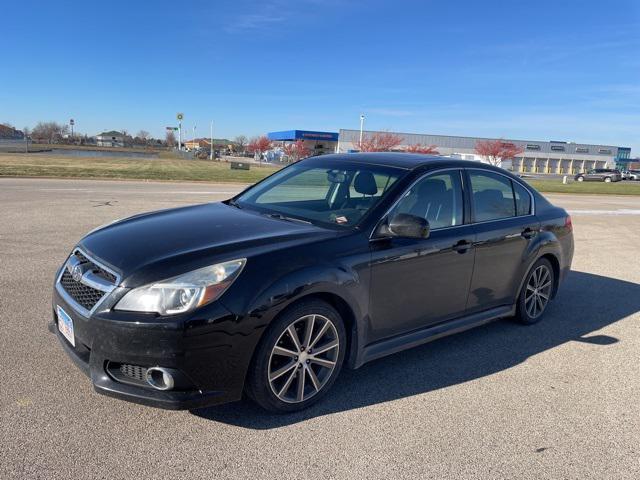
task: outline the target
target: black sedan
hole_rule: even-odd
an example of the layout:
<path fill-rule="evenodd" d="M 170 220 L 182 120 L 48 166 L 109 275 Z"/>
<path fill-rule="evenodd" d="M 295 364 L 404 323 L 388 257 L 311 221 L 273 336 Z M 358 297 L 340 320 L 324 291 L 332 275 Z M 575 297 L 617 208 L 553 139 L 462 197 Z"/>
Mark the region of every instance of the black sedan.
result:
<path fill-rule="evenodd" d="M 529 325 L 540 321 L 570 268 L 573 254 L 572 220 L 563 209 L 555 207 L 522 180 L 501 169 L 479 163 L 419 155 L 382 153 L 335 155 L 310 158 L 283 169 L 230 200 L 142 214 L 94 230 L 78 243 L 55 276 L 52 329 L 69 355 L 90 378 L 97 392 L 135 402 L 171 409 L 194 408 L 238 400 L 245 393 L 267 410 L 289 412 L 307 407 L 326 395 L 343 367 L 356 368 L 378 358 L 507 316 Z"/>

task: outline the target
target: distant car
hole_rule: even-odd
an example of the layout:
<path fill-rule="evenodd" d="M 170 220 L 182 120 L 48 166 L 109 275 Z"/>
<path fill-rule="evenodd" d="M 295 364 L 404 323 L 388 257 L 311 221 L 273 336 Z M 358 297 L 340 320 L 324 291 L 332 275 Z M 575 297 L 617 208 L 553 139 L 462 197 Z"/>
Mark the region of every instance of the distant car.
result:
<path fill-rule="evenodd" d="M 628 173 L 628 180 L 640 181 L 640 170 L 630 170 L 626 173 Z"/>
<path fill-rule="evenodd" d="M 575 175 L 574 179 L 579 182 L 586 181 L 602 181 L 608 183 L 613 182 L 617 182 L 622 180 L 622 175 L 619 170 L 611 169 L 592 169 L 584 173 L 579 173 Z"/>

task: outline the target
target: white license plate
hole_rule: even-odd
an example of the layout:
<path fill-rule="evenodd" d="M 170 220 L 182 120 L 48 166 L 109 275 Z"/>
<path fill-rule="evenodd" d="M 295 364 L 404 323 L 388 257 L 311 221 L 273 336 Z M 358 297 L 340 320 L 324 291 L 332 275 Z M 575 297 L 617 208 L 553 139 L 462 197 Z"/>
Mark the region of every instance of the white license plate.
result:
<path fill-rule="evenodd" d="M 71 317 L 59 306 L 57 306 L 58 328 L 65 338 L 75 347 L 75 342 L 73 321 Z"/>

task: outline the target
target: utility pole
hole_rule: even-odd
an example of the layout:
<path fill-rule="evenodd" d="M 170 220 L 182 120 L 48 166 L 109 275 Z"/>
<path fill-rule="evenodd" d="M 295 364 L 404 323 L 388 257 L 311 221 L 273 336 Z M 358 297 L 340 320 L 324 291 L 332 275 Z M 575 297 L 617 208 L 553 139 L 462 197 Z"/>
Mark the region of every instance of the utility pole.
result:
<path fill-rule="evenodd" d="M 214 156 L 214 147 L 213 128 L 213 119 L 210 123 L 210 160 L 213 160 Z"/>
<path fill-rule="evenodd" d="M 363 148 L 362 147 L 363 135 L 363 129 L 365 117 L 364 114 L 361 114 L 360 117 L 360 125 L 359 144 L 359 149 Z"/>

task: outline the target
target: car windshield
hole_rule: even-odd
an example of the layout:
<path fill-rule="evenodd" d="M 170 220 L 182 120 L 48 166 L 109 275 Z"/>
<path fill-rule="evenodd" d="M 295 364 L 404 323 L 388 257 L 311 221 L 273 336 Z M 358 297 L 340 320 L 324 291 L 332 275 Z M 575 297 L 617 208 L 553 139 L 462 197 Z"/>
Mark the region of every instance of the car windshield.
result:
<path fill-rule="evenodd" d="M 405 172 L 401 170 L 382 166 L 344 163 L 320 165 L 315 161 L 311 163 L 305 162 L 293 165 L 273 175 L 264 181 L 244 192 L 231 203 L 237 206 L 256 210 L 262 213 L 293 221 L 304 221 L 314 224 L 342 228 L 355 226 L 380 200 L 387 191 Z"/>

